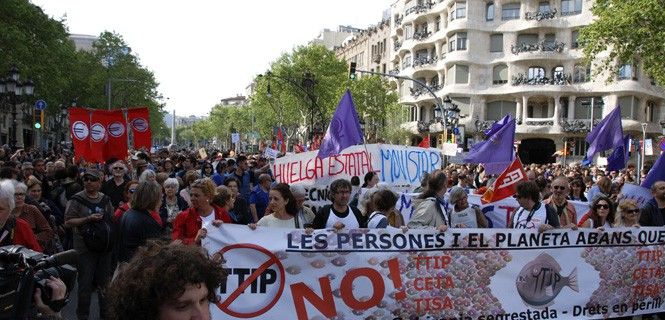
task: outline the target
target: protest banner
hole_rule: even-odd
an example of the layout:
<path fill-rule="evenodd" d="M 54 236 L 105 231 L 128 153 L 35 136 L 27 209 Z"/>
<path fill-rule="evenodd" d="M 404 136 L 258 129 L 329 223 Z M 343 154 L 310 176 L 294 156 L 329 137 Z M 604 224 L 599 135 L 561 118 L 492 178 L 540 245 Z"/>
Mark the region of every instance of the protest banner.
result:
<path fill-rule="evenodd" d="M 209 226 L 203 245 L 211 256 L 221 255 L 227 278 L 218 290 L 219 302 L 210 306 L 212 318 L 275 319 L 431 319 L 594 319 L 665 311 L 663 303 L 665 283 L 663 260 L 664 228 L 621 228 L 602 231 L 560 230 L 542 233 L 503 229 L 451 229 L 444 233 L 437 233 L 433 230 L 413 229 L 406 232 L 385 229 L 340 231 L 318 230 L 309 235 L 302 230 L 260 227 L 254 231 L 245 226 L 225 224 L 218 228 Z"/>
<path fill-rule="evenodd" d="M 363 177 L 366 173 L 373 171 L 377 172 L 381 181 L 393 185 L 418 185 L 423 174 L 428 173 L 440 168 L 442 163 L 440 150 L 433 148 L 429 149 L 396 145 L 378 144 L 370 144 L 366 145 L 357 145 L 344 149 L 339 155 L 335 155 L 322 159 L 317 157 L 318 151 L 305 152 L 279 158 L 273 163 L 272 171 L 277 182 L 290 184 L 321 185 L 327 185 L 336 179 L 343 178 L 349 180 L 354 176 Z"/>

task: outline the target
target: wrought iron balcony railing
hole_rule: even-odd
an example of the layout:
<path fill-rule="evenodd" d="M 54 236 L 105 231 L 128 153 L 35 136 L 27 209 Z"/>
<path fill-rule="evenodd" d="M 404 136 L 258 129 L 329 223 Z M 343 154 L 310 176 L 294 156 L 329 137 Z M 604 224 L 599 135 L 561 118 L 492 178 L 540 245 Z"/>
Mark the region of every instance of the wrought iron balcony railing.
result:
<path fill-rule="evenodd" d="M 435 56 L 431 58 L 426 57 L 414 59 L 413 63 L 413 67 L 419 67 L 434 64 L 438 61 L 437 60 L 436 56 Z"/>
<path fill-rule="evenodd" d="M 431 35 L 431 32 L 426 31 L 428 30 L 424 30 L 422 31 L 418 31 L 413 34 L 413 39 L 416 40 L 423 40 L 427 38 Z"/>
<path fill-rule="evenodd" d="M 537 126 L 552 126 L 554 125 L 554 121 L 552 120 L 527 120 L 526 123 L 526 125 Z"/>
<path fill-rule="evenodd" d="M 383 55 L 381 54 L 376 54 L 372 55 L 372 61 L 376 63 L 379 63 L 381 60 Z"/>
<path fill-rule="evenodd" d="M 544 76 L 540 76 L 529 78 L 520 72 L 517 76 L 513 76 L 511 83 L 513 86 L 520 85 L 567 85 L 572 83 L 572 78 L 570 74 L 556 74 L 553 78 L 549 78 Z"/>
<path fill-rule="evenodd" d="M 556 9 L 552 9 L 554 10 L 546 11 L 526 12 L 525 17 L 526 20 L 533 20 L 540 21 L 546 19 L 552 19 L 556 17 L 557 11 Z"/>
<path fill-rule="evenodd" d="M 402 42 L 398 41 L 395 41 L 394 44 L 394 51 L 398 51 L 401 47 L 402 46 Z"/>
<path fill-rule="evenodd" d="M 432 8 L 433 3 L 423 3 L 425 4 L 417 5 L 406 10 L 404 16 L 406 16 L 412 13 L 414 13 L 418 14 L 426 12 Z"/>
<path fill-rule="evenodd" d="M 395 26 L 400 26 L 403 20 L 403 16 L 400 16 L 396 18 L 395 21 Z"/>
<path fill-rule="evenodd" d="M 511 52 L 514 54 L 518 54 L 524 52 L 534 52 L 538 51 L 549 52 L 555 52 L 559 53 L 563 52 L 566 43 L 560 42 L 543 41 L 539 43 L 529 43 L 519 42 L 521 43 L 511 45 Z"/>
<path fill-rule="evenodd" d="M 397 75 L 401 72 L 400 71 L 398 68 L 394 68 L 396 69 L 393 69 L 389 71 L 388 72 L 389 75 Z"/>

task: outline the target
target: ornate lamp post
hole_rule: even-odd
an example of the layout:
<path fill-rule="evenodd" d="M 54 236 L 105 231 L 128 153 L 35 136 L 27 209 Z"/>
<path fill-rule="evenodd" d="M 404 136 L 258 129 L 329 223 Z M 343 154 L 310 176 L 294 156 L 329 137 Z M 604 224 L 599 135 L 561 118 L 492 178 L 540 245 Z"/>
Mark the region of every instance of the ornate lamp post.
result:
<path fill-rule="evenodd" d="M 17 138 L 17 132 L 19 128 L 16 118 L 17 113 L 17 109 L 26 98 L 34 95 L 35 84 L 29 79 L 25 82 L 20 82 L 20 75 L 19 71 L 16 67 L 12 67 L 9 72 L 9 77 L 5 80 L 0 79 L 0 96 L 2 100 L 7 102 L 8 109 L 4 109 L 10 113 L 12 121 L 7 131 L 11 130 L 11 134 L 8 134 L 9 143 L 12 148 L 16 148 Z"/>

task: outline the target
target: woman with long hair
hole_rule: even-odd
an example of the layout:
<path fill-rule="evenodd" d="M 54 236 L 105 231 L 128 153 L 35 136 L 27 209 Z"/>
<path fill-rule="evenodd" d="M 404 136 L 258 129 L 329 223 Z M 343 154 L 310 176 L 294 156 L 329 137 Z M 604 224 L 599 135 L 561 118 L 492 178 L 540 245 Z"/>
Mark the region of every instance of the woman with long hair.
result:
<path fill-rule="evenodd" d="M 620 201 L 617 207 L 616 216 L 614 220 L 614 227 L 640 227 L 639 221 L 641 212 L 638 206 L 636 201 L 631 199 L 625 199 Z"/>
<path fill-rule="evenodd" d="M 255 224 L 249 224 L 250 229 L 256 229 L 256 226 L 260 226 L 282 228 L 304 228 L 304 221 L 300 221 L 298 214 L 298 209 L 296 204 L 296 200 L 287 184 L 283 183 L 279 183 L 271 188 L 269 192 L 269 204 L 273 211 L 272 214 L 265 215 Z"/>
<path fill-rule="evenodd" d="M 615 206 L 610 198 L 605 196 L 597 196 L 591 204 L 590 211 L 580 220 L 584 221 L 579 225 L 582 228 L 607 228 L 612 227 L 612 224 L 615 220 Z"/>
<path fill-rule="evenodd" d="M 445 172 L 441 170 L 437 170 L 431 174 L 427 187 L 417 198 L 418 203 L 412 218 L 408 223 L 408 228 L 417 228 L 432 227 L 437 228 L 441 231 L 445 231 L 450 224 L 450 217 L 444 201 L 444 196 L 447 189 L 448 181 Z"/>

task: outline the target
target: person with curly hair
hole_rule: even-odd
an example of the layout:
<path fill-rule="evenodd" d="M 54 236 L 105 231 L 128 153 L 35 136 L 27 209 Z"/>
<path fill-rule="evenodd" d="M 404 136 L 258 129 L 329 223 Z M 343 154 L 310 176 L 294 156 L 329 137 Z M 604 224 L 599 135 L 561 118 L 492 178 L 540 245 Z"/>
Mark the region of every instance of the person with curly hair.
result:
<path fill-rule="evenodd" d="M 108 288 L 108 308 L 107 319 L 115 320 L 126 319 L 142 320 L 153 319 L 167 320 L 174 319 L 211 319 L 209 304 L 217 302 L 216 291 L 226 276 L 221 264 L 210 259 L 205 255 L 200 247 L 177 244 L 166 244 L 158 242 L 149 242 L 147 246 L 141 247 L 127 265 L 120 270 Z"/>

